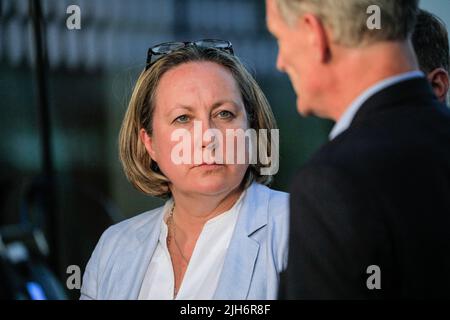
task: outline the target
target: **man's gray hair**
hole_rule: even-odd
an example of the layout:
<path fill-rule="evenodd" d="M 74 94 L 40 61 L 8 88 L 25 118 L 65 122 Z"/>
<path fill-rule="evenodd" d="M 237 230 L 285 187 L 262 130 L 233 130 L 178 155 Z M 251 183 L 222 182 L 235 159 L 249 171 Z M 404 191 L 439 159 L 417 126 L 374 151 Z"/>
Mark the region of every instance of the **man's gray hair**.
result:
<path fill-rule="evenodd" d="M 288 24 L 292 24 L 298 17 L 306 13 L 312 13 L 321 19 L 325 26 L 331 30 L 334 42 L 350 47 L 362 46 L 380 41 L 395 41 L 406 40 L 411 34 L 414 28 L 418 7 L 419 0 L 277 0 L 279 10 Z M 380 7 L 381 29 L 369 29 L 367 25 L 367 21 L 370 15 L 367 11 L 368 7 L 374 5 Z"/>

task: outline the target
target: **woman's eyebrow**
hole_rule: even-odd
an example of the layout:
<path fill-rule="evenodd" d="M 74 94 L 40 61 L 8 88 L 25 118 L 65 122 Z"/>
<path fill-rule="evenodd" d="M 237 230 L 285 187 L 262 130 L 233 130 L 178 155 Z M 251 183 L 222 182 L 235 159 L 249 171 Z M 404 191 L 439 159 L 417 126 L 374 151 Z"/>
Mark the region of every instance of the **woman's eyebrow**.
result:
<path fill-rule="evenodd" d="M 236 102 L 232 100 L 224 99 L 226 100 L 220 100 L 212 104 L 210 108 L 213 110 L 225 104 L 230 104 L 234 107 L 238 109 L 239 108 L 239 104 Z M 180 104 L 176 104 L 174 108 L 170 109 L 167 113 L 169 115 L 173 113 L 175 111 L 179 109 L 186 110 L 192 112 L 197 108 L 192 107 L 192 106 Z"/>
<path fill-rule="evenodd" d="M 189 111 L 193 111 L 194 108 L 188 105 L 176 104 L 174 108 L 170 108 L 172 109 L 168 110 L 167 115 L 169 115 L 175 111 L 179 109 L 181 109 Z"/>
<path fill-rule="evenodd" d="M 232 100 L 220 100 L 216 102 L 211 106 L 212 111 L 213 110 L 225 104 L 230 104 L 234 106 L 232 107 L 238 108 L 239 106 L 240 105 L 236 102 Z"/>

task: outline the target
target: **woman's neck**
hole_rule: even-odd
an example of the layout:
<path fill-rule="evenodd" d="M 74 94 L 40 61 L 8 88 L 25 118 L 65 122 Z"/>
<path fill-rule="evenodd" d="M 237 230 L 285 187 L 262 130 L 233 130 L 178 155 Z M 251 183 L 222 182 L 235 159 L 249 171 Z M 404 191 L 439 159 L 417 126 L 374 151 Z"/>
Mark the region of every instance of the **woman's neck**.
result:
<path fill-rule="evenodd" d="M 175 204 L 175 208 L 173 214 L 173 220 L 177 228 L 177 232 L 181 232 L 180 236 L 188 238 L 197 238 L 203 227 L 206 222 L 211 219 L 232 208 L 240 196 L 243 191 L 243 187 L 239 186 L 237 188 L 225 193 L 212 196 L 208 195 L 188 194 L 172 188 L 172 193 Z"/>

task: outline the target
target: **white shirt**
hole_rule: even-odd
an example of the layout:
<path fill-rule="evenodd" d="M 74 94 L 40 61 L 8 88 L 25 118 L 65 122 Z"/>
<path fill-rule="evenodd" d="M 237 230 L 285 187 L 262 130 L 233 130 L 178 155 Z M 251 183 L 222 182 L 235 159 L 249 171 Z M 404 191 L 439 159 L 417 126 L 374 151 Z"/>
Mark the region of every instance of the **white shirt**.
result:
<path fill-rule="evenodd" d="M 246 191 L 244 191 L 231 209 L 207 221 L 203 227 L 195 246 L 176 298 L 178 300 L 209 300 L 213 298 L 225 259 L 226 254 L 234 229 L 237 220 L 243 197 Z M 166 223 L 166 219 L 163 219 L 158 243 L 150 262 L 142 284 L 138 299 L 143 300 L 149 299 L 162 300 L 172 300 L 174 293 L 174 277 L 173 268 L 169 252 L 167 246 L 167 238 L 168 228 Z M 174 201 L 168 200 L 164 207 L 166 217 L 167 217 Z"/>
<path fill-rule="evenodd" d="M 370 97 L 384 89 L 397 83 L 411 79 L 415 78 L 424 77 L 424 73 L 420 71 L 411 71 L 390 77 L 378 82 L 374 85 L 370 87 L 357 97 L 349 106 L 335 125 L 329 135 L 329 139 L 331 140 L 344 131 L 349 127 L 354 117 L 357 112 L 361 107 Z"/>

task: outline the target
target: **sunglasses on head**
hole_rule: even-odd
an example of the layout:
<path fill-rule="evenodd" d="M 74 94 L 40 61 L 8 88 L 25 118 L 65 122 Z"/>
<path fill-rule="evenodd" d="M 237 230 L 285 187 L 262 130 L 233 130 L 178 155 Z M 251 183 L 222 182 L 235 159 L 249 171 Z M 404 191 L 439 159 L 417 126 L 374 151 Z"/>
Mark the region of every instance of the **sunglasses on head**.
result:
<path fill-rule="evenodd" d="M 220 50 L 228 53 L 234 56 L 232 45 L 230 41 L 217 39 L 203 39 L 201 40 L 185 42 L 168 42 L 159 44 L 152 47 L 148 50 L 145 70 L 147 70 L 159 59 L 163 56 L 185 47 L 189 46 L 193 46 L 205 48 L 212 48 Z"/>

